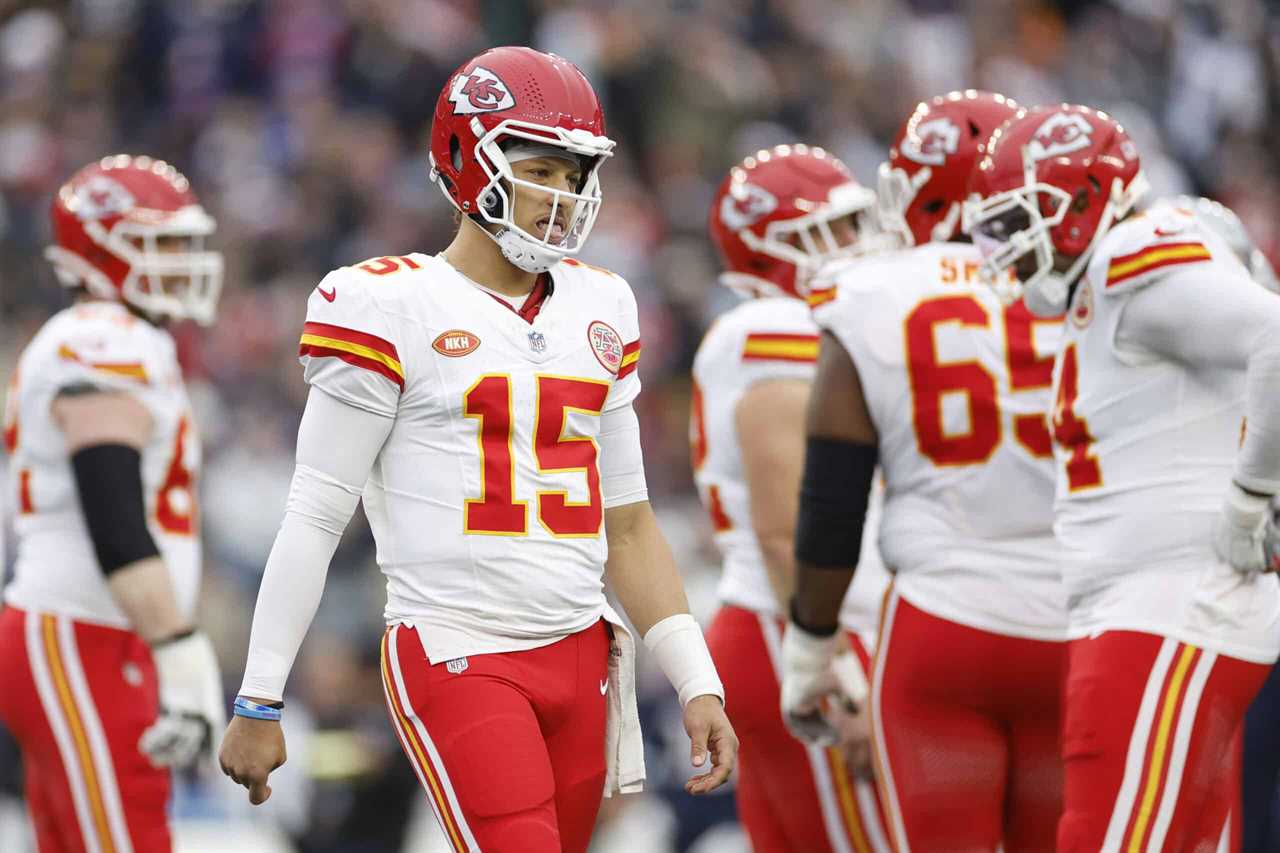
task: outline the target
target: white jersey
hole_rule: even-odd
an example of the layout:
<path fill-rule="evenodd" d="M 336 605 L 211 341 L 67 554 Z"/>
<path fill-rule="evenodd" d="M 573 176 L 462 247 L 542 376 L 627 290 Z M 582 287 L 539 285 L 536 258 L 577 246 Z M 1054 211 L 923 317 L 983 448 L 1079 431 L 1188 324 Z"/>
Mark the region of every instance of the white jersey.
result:
<path fill-rule="evenodd" d="M 171 335 L 115 303 L 89 302 L 64 310 L 49 320 L 22 353 L 11 381 L 5 412 L 5 444 L 10 457 L 10 498 L 14 506 L 17 555 L 14 578 L 5 590 L 5 600 L 14 606 L 127 629 L 130 622 L 111 597 L 83 516 L 76 481 L 62 432 L 53 420 L 51 404 L 62 389 L 85 386 L 129 393 L 147 407 L 155 426 L 141 457 L 148 526 L 171 577 L 179 609 L 187 618 L 193 615 L 199 580 L 201 550 L 195 499 L 201 449 Z"/>
<path fill-rule="evenodd" d="M 603 411 L 629 406 L 641 388 L 636 370 L 640 347 L 636 302 L 626 282 L 613 274 L 570 259 L 550 270 L 552 291 L 531 323 L 457 272 L 439 256 L 413 255 L 380 259 L 331 272 L 310 296 L 301 349 L 306 381 L 320 391 L 395 421 L 365 486 L 363 499 L 387 585 L 386 620 L 416 626 L 432 663 L 473 654 L 521 650 L 548 644 L 594 623 L 604 613 L 603 569 L 607 553 L 602 511 L 616 496 L 602 495 L 596 441 Z"/>
<path fill-rule="evenodd" d="M 718 318 L 705 335 L 694 361 L 691 432 L 694 472 L 701 499 L 707 508 L 724 561 L 718 593 L 722 602 L 759 612 L 780 615 L 761 550 L 750 522 L 749 494 L 736 431 L 737 405 L 753 383 L 776 379 L 813 380 L 818 352 L 819 331 L 804 301 L 783 297 L 746 300 Z M 888 578 L 875 543 L 881 501 L 879 488 L 873 488 L 857 572 L 843 603 L 840 623 L 866 638 L 876 630 L 880 604 Z"/>
<path fill-rule="evenodd" d="M 1053 467 L 1051 441 L 1047 426 L 1053 358 L 1061 335 L 1061 322 L 1036 319 L 1020 304 L 1007 309 L 977 276 L 981 258 L 972 246 L 945 242 L 872 257 L 834 270 L 834 288 L 818 288 L 810 298 L 817 324 L 836 336 L 854 361 L 877 434 L 886 495 L 879 547 L 900 595 L 936 616 L 984 630 L 1034 639 L 1061 640 L 1065 630 L 1065 607 L 1052 530 Z"/>
<path fill-rule="evenodd" d="M 1122 322 L 1135 295 L 1182 275 L 1248 276 L 1229 248 L 1185 211 L 1159 205 L 1114 227 L 1101 242 L 1071 300 L 1064 347 L 1056 368 L 1053 425 L 1057 462 L 1056 532 L 1064 547 L 1064 575 L 1070 600 L 1072 636 L 1085 636 L 1106 629 L 1138 630 L 1166 635 L 1246 659 L 1269 664 L 1280 650 L 1280 636 L 1276 632 L 1280 595 L 1273 575 L 1245 577 L 1215 558 L 1210 535 L 1232 475 L 1244 423 L 1245 371 L 1205 364 L 1194 368 L 1120 343 Z M 1197 334 L 1198 317 L 1187 316 L 1187 334 Z"/>

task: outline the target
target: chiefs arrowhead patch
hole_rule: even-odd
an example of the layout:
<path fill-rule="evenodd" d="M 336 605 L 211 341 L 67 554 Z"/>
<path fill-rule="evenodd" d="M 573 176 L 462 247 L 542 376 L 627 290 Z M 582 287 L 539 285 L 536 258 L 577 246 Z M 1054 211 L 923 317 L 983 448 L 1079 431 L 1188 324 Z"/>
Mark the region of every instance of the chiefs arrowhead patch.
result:
<path fill-rule="evenodd" d="M 449 357 L 461 357 L 472 353 L 479 347 L 481 342 L 479 338 L 470 332 L 455 329 L 447 331 L 436 337 L 432 344 L 432 348 L 439 354 Z"/>
<path fill-rule="evenodd" d="M 615 330 L 607 324 L 597 320 L 589 324 L 587 332 L 588 341 L 599 362 L 608 372 L 616 374 L 620 368 L 623 356 L 623 343 L 621 338 Z"/>

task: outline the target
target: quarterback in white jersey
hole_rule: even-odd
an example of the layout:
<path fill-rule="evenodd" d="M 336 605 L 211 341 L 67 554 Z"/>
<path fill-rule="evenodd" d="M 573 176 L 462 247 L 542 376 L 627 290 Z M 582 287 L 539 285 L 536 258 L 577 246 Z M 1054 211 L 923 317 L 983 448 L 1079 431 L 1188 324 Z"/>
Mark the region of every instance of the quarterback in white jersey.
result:
<path fill-rule="evenodd" d="M 747 158 L 729 173 L 711 204 L 709 229 L 726 268 L 720 281 L 747 298 L 717 319 L 706 334 L 694 360 L 691 439 L 694 474 L 724 559 L 718 609 L 707 639 L 725 686 L 729 712 L 744 745 L 736 793 L 739 816 L 755 849 L 799 853 L 890 849 L 870 774 L 864 688 L 879 604 L 886 580 L 871 541 L 844 614 L 850 647 L 836 672 L 847 674 L 842 701 L 831 705 L 843 722 L 844 744 L 826 748 L 801 744 L 788 733 L 779 710 L 779 645 L 794 574 L 793 548 L 795 509 L 803 450 L 803 415 L 817 357 L 818 334 L 803 297 L 818 265 L 873 248 L 878 237 L 868 226 L 875 195 L 857 184 L 844 166 L 824 151 L 803 145 L 782 145 Z M 856 715 L 845 712 L 846 701 L 859 709 Z"/>
<path fill-rule="evenodd" d="M 1145 188 L 1134 143 L 1112 119 L 1087 107 L 1066 106 L 1031 109 L 1004 127 L 972 178 L 983 200 L 970 203 L 965 215 L 993 271 L 1014 268 L 1029 301 L 1043 311 L 1067 311 L 1066 337 L 1055 366 L 1053 428 L 1058 473 L 1055 530 L 1064 549 L 1062 568 L 1069 597 L 1070 654 L 1064 727 L 1066 799 L 1057 841 L 1061 851 L 1215 849 L 1224 839 L 1238 781 L 1240 720 L 1280 649 L 1280 594 L 1273 551 L 1263 545 L 1270 532 L 1269 498 L 1280 488 L 1280 414 L 1275 389 L 1280 379 L 1280 301 L 1255 283 L 1224 241 L 1185 210 L 1162 204 L 1132 213 Z"/>
<path fill-rule="evenodd" d="M 285 759 L 280 720 L 284 683 L 319 599 L 327 566 L 358 499 L 364 500 L 388 590 L 382 674 L 391 719 L 452 850 L 581 853 L 588 845 L 602 795 L 638 790 L 644 781 L 629 633 L 604 600 L 604 577 L 678 692 L 698 774 L 685 787 L 697 795 L 721 786 L 733 768 L 738 744 L 723 710 L 723 692 L 699 628 L 689 614 L 679 574 L 648 503 L 633 400 L 639 392 L 640 333 L 635 300 L 625 280 L 575 259 L 600 207 L 599 168 L 612 151 L 596 96 L 581 71 L 561 57 L 508 46 L 484 52 L 455 71 L 439 97 L 432 132 L 432 176 L 461 214 L 460 230 L 444 253 L 382 257 L 330 273 L 311 295 L 299 350 L 310 392 L 299 433 L 298 460 L 285 518 L 263 575 L 244 681 L 221 752 L 223 768 L 259 804 L 268 796 L 267 775 Z"/>
<path fill-rule="evenodd" d="M 894 580 L 883 611 L 871 693 L 878 774 L 898 851 L 1052 850 L 1061 798 L 1058 717 L 1065 657 L 1065 603 L 1056 564 L 1052 525 L 1053 463 L 1048 423 L 1051 372 L 1062 320 L 1034 318 L 1021 303 L 1006 308 L 978 276 L 982 256 L 957 234 L 965 179 L 988 133 L 1016 111 L 1011 102 L 999 95 L 969 91 L 923 101 L 906 121 L 881 173 L 882 218 L 915 247 L 843 264 L 817 282 L 808 300 L 823 337 L 807 428 L 808 439 L 797 535 L 798 586 L 784 643 L 784 708 L 800 735 L 824 737 L 824 721 L 814 713 L 821 685 L 809 681 L 811 671 L 831 653 L 825 633 L 859 552 L 866 485 L 878 460 L 886 487 L 878 544 Z"/>
<path fill-rule="evenodd" d="M 171 336 L 160 323 L 176 317 L 212 321 L 221 275 L 221 256 L 199 246 L 214 227 L 181 174 L 162 161 L 121 155 L 84 167 L 61 188 L 53 204 L 54 244 L 47 253 L 61 282 L 77 294 L 76 304 L 51 317 L 24 350 L 10 383 L 4 421 L 18 557 L 0 618 L 0 715 L 21 746 L 32 818 L 40 850 L 168 851 L 168 765 L 187 765 L 203 754 L 223 719 L 221 686 L 212 648 L 193 623 L 200 571 L 200 541 L 195 497 L 201 447 Z"/>

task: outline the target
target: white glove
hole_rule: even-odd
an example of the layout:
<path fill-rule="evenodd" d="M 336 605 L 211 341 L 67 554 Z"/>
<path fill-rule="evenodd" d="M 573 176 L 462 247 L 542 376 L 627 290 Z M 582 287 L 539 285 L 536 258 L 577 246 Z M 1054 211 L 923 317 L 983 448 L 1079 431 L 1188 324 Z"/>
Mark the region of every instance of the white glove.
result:
<path fill-rule="evenodd" d="M 836 651 L 837 635 L 823 637 L 812 634 L 792 622 L 787 625 L 782 642 L 782 663 L 781 708 L 784 721 L 794 736 L 806 742 L 824 746 L 836 745 L 839 734 L 823 715 L 822 702 L 827 696 L 841 692 L 831 664 Z"/>
<path fill-rule="evenodd" d="M 854 709 L 860 709 L 868 699 L 869 687 L 859 659 L 852 650 L 845 650 L 836 655 L 832 661 L 831 667 L 841 694 Z"/>
<path fill-rule="evenodd" d="M 203 753 L 211 755 L 213 733 L 222 731 L 227 725 L 219 669 L 213 647 L 205 634 L 197 632 L 185 637 L 161 644 L 151 650 L 159 681 L 160 714 L 139 740 L 138 747 L 155 767 L 187 766 L 196 762 Z"/>
<path fill-rule="evenodd" d="M 1215 522 L 1213 530 L 1213 546 L 1217 557 L 1242 572 L 1256 572 L 1266 570 L 1270 561 L 1264 553 L 1264 541 L 1270 521 L 1270 497 L 1250 494 L 1232 481 L 1226 494 L 1221 514 Z"/>

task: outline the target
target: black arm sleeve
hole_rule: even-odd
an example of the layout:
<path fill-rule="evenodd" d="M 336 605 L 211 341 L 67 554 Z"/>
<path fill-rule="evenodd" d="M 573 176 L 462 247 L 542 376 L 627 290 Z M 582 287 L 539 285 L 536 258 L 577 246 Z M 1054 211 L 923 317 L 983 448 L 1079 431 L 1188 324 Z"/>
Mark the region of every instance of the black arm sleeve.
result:
<path fill-rule="evenodd" d="M 807 440 L 795 542 L 795 554 L 798 562 L 817 568 L 851 569 L 858 563 L 867 507 L 878 454 L 876 446 L 810 436 Z"/>
<path fill-rule="evenodd" d="M 140 453 L 136 448 L 118 444 L 105 444 L 83 448 L 72 455 L 71 460 L 82 509 L 96 554 L 104 575 L 108 575 L 136 561 L 160 554 L 146 523 L 146 504 L 142 482 Z"/>

